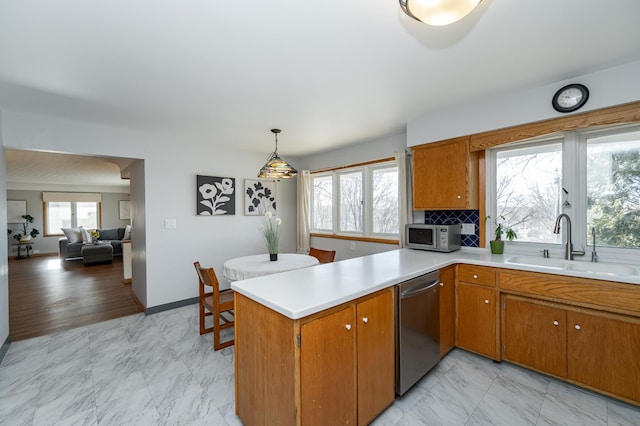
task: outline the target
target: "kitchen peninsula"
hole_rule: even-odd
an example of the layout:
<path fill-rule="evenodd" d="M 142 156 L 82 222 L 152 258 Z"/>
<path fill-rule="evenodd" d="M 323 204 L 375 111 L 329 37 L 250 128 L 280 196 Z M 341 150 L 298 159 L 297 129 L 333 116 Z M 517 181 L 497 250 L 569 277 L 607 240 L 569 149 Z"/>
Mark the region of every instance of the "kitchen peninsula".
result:
<path fill-rule="evenodd" d="M 455 345 L 495 359 L 512 362 L 640 405 L 640 367 L 635 356 L 640 349 L 640 275 L 616 275 L 609 273 L 594 273 L 582 263 L 573 269 L 535 264 L 508 262 L 510 256 L 492 255 L 486 250 L 465 249 L 449 254 L 402 249 L 233 283 L 232 287 L 236 292 L 236 412 L 246 425 L 265 424 L 321 424 L 323 414 L 337 423 L 367 424 L 393 401 L 393 342 L 393 286 L 431 271 L 456 265 L 456 284 L 465 296 L 457 295 L 455 313 L 458 323 L 493 330 L 488 347 L 496 349 L 487 354 L 476 348 L 473 343 L 458 339 Z M 522 331 L 516 326 L 537 318 L 538 309 L 528 318 L 526 309 L 520 318 L 510 320 L 499 308 L 521 302 L 532 308 L 560 310 L 564 317 L 552 331 L 563 330 L 557 341 L 561 342 L 554 364 L 560 359 L 567 367 L 559 371 L 545 371 L 545 364 L 518 354 L 527 352 L 528 347 L 500 349 L 502 344 Z M 587 316 L 586 323 L 602 320 L 586 338 L 573 336 L 564 319 L 578 315 Z M 613 352 L 610 342 L 613 330 L 622 330 L 627 345 Z M 491 294 L 470 308 L 475 291 L 482 290 Z M 465 312 L 483 313 L 482 320 L 465 321 Z M 606 371 L 608 377 L 598 377 L 594 370 Z M 590 363 L 600 365 L 601 369 L 589 368 Z M 377 339 L 378 344 L 372 346 L 369 339 Z M 601 346 L 598 339 L 610 339 Z"/>

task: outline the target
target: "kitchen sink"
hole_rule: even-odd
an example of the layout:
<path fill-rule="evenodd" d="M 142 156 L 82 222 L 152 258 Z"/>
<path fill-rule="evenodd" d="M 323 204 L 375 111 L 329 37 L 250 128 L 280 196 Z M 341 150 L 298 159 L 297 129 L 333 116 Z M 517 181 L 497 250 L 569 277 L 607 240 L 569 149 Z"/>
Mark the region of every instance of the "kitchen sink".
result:
<path fill-rule="evenodd" d="M 611 263 L 597 263 L 582 261 L 572 261 L 561 259 L 554 259 L 531 256 L 514 256 L 505 262 L 510 263 L 565 270 L 571 271 L 615 275 L 636 276 L 640 275 L 640 271 L 636 268 L 628 265 Z"/>
<path fill-rule="evenodd" d="M 608 274 L 613 275 L 639 275 L 637 268 L 631 266 L 619 264 L 605 263 L 579 262 L 568 262 L 564 269 L 568 270 L 584 272 Z"/>
<path fill-rule="evenodd" d="M 530 256 L 516 256 L 507 260 L 507 263 L 513 263 L 545 267 L 559 269 L 564 269 L 567 262 L 564 260 Z"/>

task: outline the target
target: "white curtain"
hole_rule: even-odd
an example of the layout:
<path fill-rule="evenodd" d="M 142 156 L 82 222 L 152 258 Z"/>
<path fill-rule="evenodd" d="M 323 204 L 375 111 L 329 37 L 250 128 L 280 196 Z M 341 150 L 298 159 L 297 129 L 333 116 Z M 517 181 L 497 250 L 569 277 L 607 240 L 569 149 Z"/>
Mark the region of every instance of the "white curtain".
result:
<path fill-rule="evenodd" d="M 306 254 L 309 252 L 310 240 L 310 208 L 311 186 L 310 170 L 303 170 L 298 173 L 297 190 L 297 249 L 298 253 Z"/>
<path fill-rule="evenodd" d="M 393 153 L 398 164 L 398 202 L 399 206 L 398 210 L 399 220 L 399 245 L 402 249 L 406 245 L 405 236 L 405 225 L 411 221 L 409 215 L 411 212 L 411 182 L 410 161 L 404 148 Z"/>

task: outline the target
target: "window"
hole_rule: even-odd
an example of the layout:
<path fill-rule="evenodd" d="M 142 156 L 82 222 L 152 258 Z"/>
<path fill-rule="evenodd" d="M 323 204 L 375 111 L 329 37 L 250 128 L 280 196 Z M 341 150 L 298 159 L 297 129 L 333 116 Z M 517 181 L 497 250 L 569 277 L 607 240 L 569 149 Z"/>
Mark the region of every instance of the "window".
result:
<path fill-rule="evenodd" d="M 43 192 L 44 210 L 44 222 L 45 236 L 62 235 L 61 228 L 79 227 L 90 228 L 99 228 L 101 224 L 100 219 L 101 194 L 83 193 L 59 193 Z"/>
<path fill-rule="evenodd" d="M 505 216 L 503 222 L 513 227 L 518 236 L 516 245 L 530 243 L 562 244 L 564 233 L 553 234 L 554 221 L 560 213 L 568 213 L 572 222 L 572 238 L 575 248 L 592 246 L 592 230 L 595 229 L 596 246 L 611 248 L 610 253 L 624 254 L 621 249 L 640 249 L 640 129 L 636 126 L 593 131 L 570 132 L 552 139 L 497 148 L 490 151 L 489 180 L 492 189 L 488 205 L 492 216 Z"/>
<path fill-rule="evenodd" d="M 602 246 L 624 248 L 640 248 L 640 132 L 606 136 L 585 137 L 586 145 L 586 158 L 587 236 L 591 235 L 590 230 L 595 229 L 596 240 Z"/>
<path fill-rule="evenodd" d="M 333 171 L 312 174 L 312 210 L 311 214 L 312 232 L 343 235 L 393 239 L 398 238 L 398 168 L 395 162 L 383 162 L 359 167 L 346 168 Z"/>
<path fill-rule="evenodd" d="M 558 236 L 548 231 L 553 229 L 555 219 L 561 211 L 562 175 L 562 143 L 555 142 L 498 150 L 496 152 L 496 212 L 495 217 L 505 217 L 504 222 L 516 232 L 519 241 L 558 243 Z"/>
<path fill-rule="evenodd" d="M 88 229 L 95 228 L 99 228 L 99 202 L 45 202 L 45 216 L 44 223 L 46 235 L 62 235 L 61 228 L 83 227 Z"/>

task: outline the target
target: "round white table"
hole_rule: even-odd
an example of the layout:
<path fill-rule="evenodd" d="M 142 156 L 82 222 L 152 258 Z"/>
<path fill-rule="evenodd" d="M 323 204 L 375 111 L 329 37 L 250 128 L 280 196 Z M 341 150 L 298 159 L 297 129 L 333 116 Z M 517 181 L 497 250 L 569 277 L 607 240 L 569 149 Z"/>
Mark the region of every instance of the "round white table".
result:
<path fill-rule="evenodd" d="M 305 268 L 319 264 L 318 259 L 312 256 L 302 254 L 286 253 L 278 253 L 278 261 L 270 261 L 269 254 L 265 254 L 246 256 L 231 259 L 223 263 L 223 276 L 230 281 L 234 281 L 257 277 L 291 270 Z"/>

